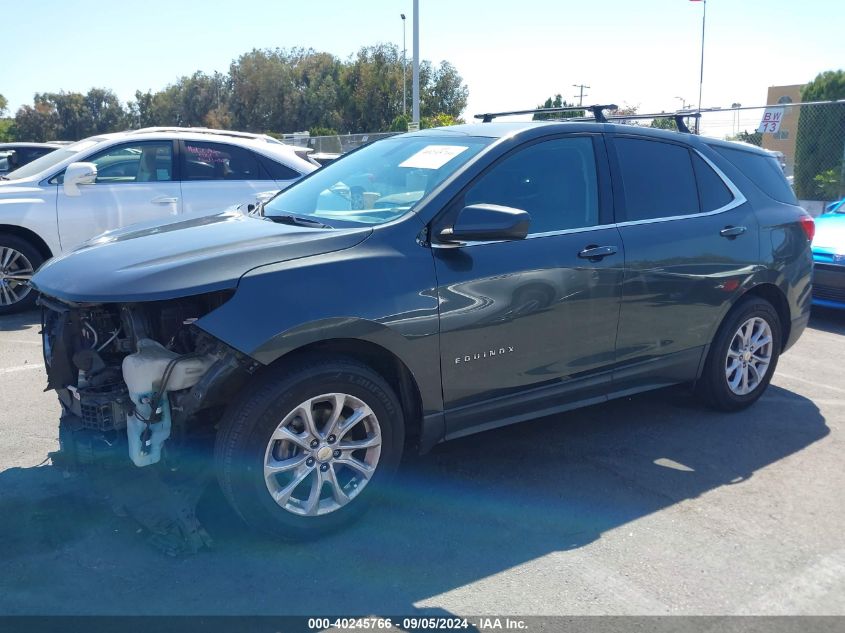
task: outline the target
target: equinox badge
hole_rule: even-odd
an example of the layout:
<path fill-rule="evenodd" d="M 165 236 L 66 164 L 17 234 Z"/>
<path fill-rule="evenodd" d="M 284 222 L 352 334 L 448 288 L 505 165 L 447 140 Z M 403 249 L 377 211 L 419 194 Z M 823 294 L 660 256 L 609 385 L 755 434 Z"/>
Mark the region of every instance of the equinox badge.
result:
<path fill-rule="evenodd" d="M 470 355 L 460 356 L 455 358 L 455 364 L 468 363 L 476 360 L 490 358 L 496 356 L 500 356 L 511 353 L 515 351 L 513 346 L 508 346 L 489 350 L 479 353 L 475 353 Z"/>

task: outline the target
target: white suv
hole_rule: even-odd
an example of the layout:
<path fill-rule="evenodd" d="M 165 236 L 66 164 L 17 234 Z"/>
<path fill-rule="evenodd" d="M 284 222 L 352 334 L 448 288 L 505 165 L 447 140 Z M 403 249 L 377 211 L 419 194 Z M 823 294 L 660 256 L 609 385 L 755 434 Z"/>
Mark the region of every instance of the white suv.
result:
<path fill-rule="evenodd" d="M 268 136 L 197 128 L 147 128 L 139 130 L 91 137 L 52 152 L 0 178 L 0 314 L 27 308 L 34 303 L 34 294 L 30 292 L 29 279 L 43 261 L 64 252 L 105 231 L 136 223 L 184 214 L 210 215 L 230 206 L 254 201 L 256 194 L 270 189 L 283 189 L 320 165 L 310 160 L 301 148 L 294 148 Z"/>

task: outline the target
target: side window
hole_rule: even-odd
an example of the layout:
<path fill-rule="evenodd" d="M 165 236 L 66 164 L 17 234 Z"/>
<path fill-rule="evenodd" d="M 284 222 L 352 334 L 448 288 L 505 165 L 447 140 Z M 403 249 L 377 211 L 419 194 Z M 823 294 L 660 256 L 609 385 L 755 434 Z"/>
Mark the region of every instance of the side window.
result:
<path fill-rule="evenodd" d="M 715 171 L 695 152 L 691 152 L 694 170 L 697 183 L 701 208 L 702 212 L 708 212 L 716 210 L 728 204 L 733 200 L 733 196 L 725 184 Z"/>
<path fill-rule="evenodd" d="M 520 150 L 504 158 L 478 180 L 464 195 L 464 205 L 483 203 L 514 207 L 528 212 L 531 216 L 530 233 L 535 234 L 598 225 L 598 202 L 595 160 L 592 139 L 588 137 L 568 137 L 541 142 Z"/>
<path fill-rule="evenodd" d="M 651 140 L 616 137 L 615 143 L 621 174 L 626 206 L 626 221 L 635 221 L 694 214 L 699 212 L 699 204 L 695 178 L 689 150 L 682 146 Z"/>
<path fill-rule="evenodd" d="M 263 175 L 258 158 L 253 152 L 237 146 L 215 143 L 192 141 L 185 141 L 185 150 L 183 154 L 183 180 L 256 180 L 267 179 Z"/>
<path fill-rule="evenodd" d="M 150 141 L 119 145 L 86 159 L 86 162 L 92 162 L 97 165 L 97 183 L 103 183 L 110 184 L 132 182 L 154 182 L 171 181 L 173 170 L 172 142 L 168 141 Z"/>
<path fill-rule="evenodd" d="M 293 180 L 301 177 L 301 174 L 293 169 L 270 158 L 260 155 L 259 159 L 265 172 L 265 177 L 274 180 Z"/>
<path fill-rule="evenodd" d="M 711 147 L 734 165 L 761 190 L 768 196 L 775 200 L 789 204 L 799 204 L 777 160 L 774 156 L 719 146 L 711 145 Z"/>

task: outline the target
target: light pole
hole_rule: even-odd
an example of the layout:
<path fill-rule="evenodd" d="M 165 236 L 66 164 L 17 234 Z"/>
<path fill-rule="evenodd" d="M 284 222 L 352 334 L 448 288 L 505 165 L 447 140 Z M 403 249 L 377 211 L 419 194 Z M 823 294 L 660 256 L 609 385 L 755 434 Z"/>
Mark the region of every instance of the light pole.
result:
<path fill-rule="evenodd" d="M 702 24 L 701 49 L 700 66 L 700 80 L 699 91 L 698 110 L 700 114 L 702 103 L 703 80 L 704 58 L 705 30 L 706 24 L 706 0 L 692 0 L 695 1 L 701 1 L 703 5 Z M 700 116 L 696 118 L 696 133 L 699 133 L 700 120 Z"/>
<path fill-rule="evenodd" d="M 685 98 L 679 96 L 675 96 L 674 98 L 680 100 L 682 103 L 681 110 L 686 110 L 688 106 L 687 102 L 686 102 Z"/>
<path fill-rule="evenodd" d="M 420 111 L 419 60 L 419 0 L 413 0 L 413 61 L 412 84 L 412 121 L 418 128 L 420 121 Z"/>
<path fill-rule="evenodd" d="M 403 32 L 403 55 L 402 59 L 403 75 L 403 109 L 402 107 L 403 117 L 406 116 L 406 106 L 407 102 L 406 93 L 406 17 L 404 13 L 400 14 L 402 20 Z"/>
<path fill-rule="evenodd" d="M 731 108 L 734 109 L 733 116 L 734 114 L 734 135 L 738 135 L 739 119 L 739 112 L 738 108 L 741 108 L 741 103 L 735 102 L 731 104 Z"/>

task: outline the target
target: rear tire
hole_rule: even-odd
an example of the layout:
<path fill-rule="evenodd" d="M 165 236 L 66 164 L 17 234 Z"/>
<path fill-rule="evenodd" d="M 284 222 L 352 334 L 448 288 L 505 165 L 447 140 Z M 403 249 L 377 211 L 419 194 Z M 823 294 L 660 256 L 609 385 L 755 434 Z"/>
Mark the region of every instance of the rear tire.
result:
<path fill-rule="evenodd" d="M 735 411 L 743 409 L 754 403 L 767 388 L 776 368 L 781 349 L 782 331 L 779 317 L 775 309 L 769 302 L 757 297 L 749 297 L 740 301 L 726 317 L 719 329 L 711 345 L 702 375 L 696 386 L 697 395 L 709 406 L 724 411 Z"/>
<path fill-rule="evenodd" d="M 29 282 L 34 272 L 43 263 L 44 259 L 39 251 L 28 241 L 15 235 L 0 232 L 0 315 L 9 314 L 31 309 L 35 306 L 37 293 L 30 287 Z"/>
<path fill-rule="evenodd" d="M 311 358 L 298 363 L 295 367 L 272 367 L 246 390 L 228 409 L 222 420 L 215 451 L 216 470 L 222 490 L 230 504 L 250 526 L 284 539 L 309 539 L 334 531 L 360 516 L 370 503 L 383 494 L 400 461 L 404 442 L 404 418 L 398 399 L 385 380 L 366 365 L 344 358 L 323 359 Z"/>

